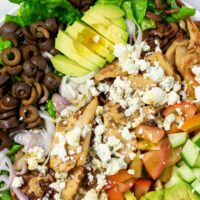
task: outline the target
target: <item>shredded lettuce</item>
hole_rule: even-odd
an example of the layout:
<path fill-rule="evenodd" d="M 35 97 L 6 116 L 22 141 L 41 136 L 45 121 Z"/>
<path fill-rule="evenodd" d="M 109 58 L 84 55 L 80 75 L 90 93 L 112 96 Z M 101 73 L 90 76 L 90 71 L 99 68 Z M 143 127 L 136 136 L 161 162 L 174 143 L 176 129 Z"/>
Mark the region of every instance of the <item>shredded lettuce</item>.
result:
<path fill-rule="evenodd" d="M 3 200 L 12 200 L 12 198 L 10 194 L 10 192 L 11 191 L 7 190 L 0 193 L 0 199 Z"/>
<path fill-rule="evenodd" d="M 154 21 L 145 17 L 140 24 L 141 30 L 144 31 L 149 29 L 156 28 L 156 25 Z"/>
<path fill-rule="evenodd" d="M 178 13 L 173 14 L 171 15 L 163 16 L 163 17 L 168 23 L 173 22 L 177 23 L 181 20 L 183 20 L 187 17 L 189 16 L 193 16 L 195 14 L 196 10 L 192 8 L 189 8 L 185 6 L 183 6 Z"/>
<path fill-rule="evenodd" d="M 70 24 L 77 20 L 81 18 L 80 12 L 75 8 L 66 0 L 9 0 L 12 2 L 18 4 L 22 5 L 21 6 L 17 15 L 18 16 L 6 15 L 5 20 L 6 21 L 11 21 L 16 23 L 22 26 L 30 25 L 35 22 L 38 21 L 43 20 L 49 17 L 55 17 L 61 22 L 66 24 Z"/>
<path fill-rule="evenodd" d="M 123 4 L 124 0 L 97 0 L 96 4 L 105 4 L 103 5 L 110 4 L 108 5 L 112 4 L 110 5 L 115 5 L 119 7 Z"/>

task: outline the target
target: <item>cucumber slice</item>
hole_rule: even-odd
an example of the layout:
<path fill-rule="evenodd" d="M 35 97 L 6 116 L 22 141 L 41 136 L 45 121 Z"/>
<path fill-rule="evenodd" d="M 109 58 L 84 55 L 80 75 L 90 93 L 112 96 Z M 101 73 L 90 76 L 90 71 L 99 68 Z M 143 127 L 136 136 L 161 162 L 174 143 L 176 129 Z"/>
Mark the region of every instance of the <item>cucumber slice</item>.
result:
<path fill-rule="evenodd" d="M 168 135 L 169 141 L 172 147 L 175 148 L 180 146 L 184 144 L 185 144 L 185 141 L 186 143 L 188 137 L 188 133 L 186 132 L 179 132 L 181 133 L 171 134 Z"/>
<path fill-rule="evenodd" d="M 195 167 L 199 167 L 200 169 L 200 154 L 199 154 L 197 159 L 195 163 Z"/>
<path fill-rule="evenodd" d="M 193 174 L 197 177 L 195 178 L 200 178 L 200 168 L 192 168 L 192 170 Z"/>
<path fill-rule="evenodd" d="M 194 190 L 200 195 L 200 180 L 196 179 L 191 185 Z"/>
<path fill-rule="evenodd" d="M 179 169 L 175 166 L 174 166 L 172 171 L 172 175 L 170 179 L 165 185 L 166 188 L 168 188 L 174 185 L 176 185 L 180 183 L 183 183 L 184 182 L 180 177 L 177 172 L 177 169 Z"/>
<path fill-rule="evenodd" d="M 195 144 L 196 145 L 200 148 L 200 133 L 198 133 L 198 134 L 194 136 L 192 140 Z"/>
<path fill-rule="evenodd" d="M 194 167 L 195 164 L 199 154 L 199 149 L 191 140 L 187 140 L 187 141 L 183 148 L 181 153 L 181 157 L 185 160 L 190 167 Z"/>
<path fill-rule="evenodd" d="M 128 191 L 124 193 L 125 200 L 136 200 L 136 198 L 132 192 L 130 191 Z"/>
<path fill-rule="evenodd" d="M 182 160 L 178 162 L 177 165 L 179 167 L 183 167 L 181 166 L 188 165 Z"/>
<path fill-rule="evenodd" d="M 189 167 L 185 165 L 186 166 L 183 166 L 179 168 L 178 169 L 177 171 L 181 178 L 185 181 L 189 183 L 190 183 L 195 180 L 196 177 L 194 175 L 192 171 Z"/>

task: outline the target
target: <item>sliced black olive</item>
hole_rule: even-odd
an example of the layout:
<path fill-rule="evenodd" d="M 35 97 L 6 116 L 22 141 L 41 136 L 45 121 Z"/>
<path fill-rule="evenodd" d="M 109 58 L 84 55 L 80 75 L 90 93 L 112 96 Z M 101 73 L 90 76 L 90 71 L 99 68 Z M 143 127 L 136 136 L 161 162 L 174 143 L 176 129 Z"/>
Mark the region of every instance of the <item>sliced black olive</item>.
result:
<path fill-rule="evenodd" d="M 47 63 L 45 59 L 41 56 L 34 56 L 31 58 L 31 62 L 39 68 L 39 69 L 44 71 L 46 69 Z"/>
<path fill-rule="evenodd" d="M 39 47 L 41 51 L 49 51 L 54 48 L 55 44 L 55 39 L 50 38 L 48 39 L 41 39 L 39 42 Z"/>
<path fill-rule="evenodd" d="M 55 34 L 58 32 L 58 25 L 55 18 L 47 18 L 45 21 L 46 27 L 49 31 Z"/>
<path fill-rule="evenodd" d="M 16 116 L 12 117 L 8 119 L 4 120 L 0 120 L 0 128 L 4 130 L 5 130 L 16 127 L 19 125 L 19 122 Z"/>
<path fill-rule="evenodd" d="M 21 101 L 23 105 L 28 105 L 35 104 L 36 103 L 38 99 L 38 95 L 37 90 L 35 87 L 32 87 L 31 95 L 29 99 L 25 99 Z"/>
<path fill-rule="evenodd" d="M 23 70 L 24 74 L 28 76 L 29 77 L 35 76 L 37 72 L 38 68 L 37 66 L 33 64 L 30 60 L 28 60 L 24 62 L 23 65 Z"/>
<path fill-rule="evenodd" d="M 27 83 L 31 84 L 35 82 L 35 77 L 28 77 L 26 74 L 22 72 L 21 75 L 22 80 Z"/>
<path fill-rule="evenodd" d="M 36 76 L 36 82 L 42 82 L 45 75 L 44 71 L 38 70 Z"/>
<path fill-rule="evenodd" d="M 35 106 L 29 105 L 28 106 L 24 106 L 20 108 L 19 112 L 20 118 L 22 118 L 25 123 L 31 123 L 36 121 L 39 117 L 39 113 L 38 109 Z"/>
<path fill-rule="evenodd" d="M 49 96 L 49 92 L 47 88 L 45 87 L 47 86 L 42 85 L 43 93 L 43 97 L 39 99 L 38 104 L 42 104 L 46 102 L 47 101 Z"/>
<path fill-rule="evenodd" d="M 27 128 L 33 128 L 38 126 L 42 124 L 43 120 L 39 117 L 35 122 L 29 123 L 27 124 Z"/>
<path fill-rule="evenodd" d="M 15 23 L 11 22 L 7 22 L 5 23 L 4 23 L 0 29 L 0 35 L 3 35 L 5 33 L 14 33 L 17 29 L 18 27 Z"/>
<path fill-rule="evenodd" d="M 2 68 L 0 68 L 0 86 L 4 85 L 7 81 L 8 83 L 8 81 L 10 77 L 8 73 L 6 72 L 6 68 L 4 67 Z"/>
<path fill-rule="evenodd" d="M 4 132 L 0 132 L 0 151 L 1 151 L 6 148 L 9 149 L 11 145 L 11 140 L 9 136 L 9 135 Z"/>
<path fill-rule="evenodd" d="M 24 99 L 28 99 L 31 95 L 31 86 L 24 82 L 20 81 L 18 82 L 16 82 L 12 87 L 12 92 L 13 96 L 17 97 L 15 98 Z"/>
<path fill-rule="evenodd" d="M 26 45 L 22 48 L 22 52 L 24 60 L 29 60 L 32 56 L 36 56 L 40 54 L 39 51 L 39 50 L 36 46 L 32 45 Z"/>
<path fill-rule="evenodd" d="M 19 39 L 16 33 L 4 33 L 2 36 L 3 39 L 6 40 L 10 40 L 15 48 L 16 47 L 17 47 L 19 40 Z"/>
<path fill-rule="evenodd" d="M 38 38 L 44 38 L 42 37 L 49 38 L 49 33 L 47 29 L 46 30 L 46 26 L 44 22 L 40 21 L 38 22 L 36 22 L 31 25 L 30 30 L 32 34 L 33 35 Z"/>
<path fill-rule="evenodd" d="M 11 48 L 7 48 L 3 50 L 1 54 L 1 58 L 4 64 L 11 66 L 15 66 L 15 65 L 19 64 L 19 63 L 21 60 L 21 54 L 20 50 L 15 47 L 9 47 Z"/>
<path fill-rule="evenodd" d="M 11 110 L 9 111 L 8 111 L 4 113 L 0 114 L 0 119 L 7 119 L 8 118 L 16 115 L 16 110 Z"/>
<path fill-rule="evenodd" d="M 59 77 L 55 74 L 52 72 L 48 72 L 47 75 L 46 73 L 43 81 L 43 83 L 48 89 L 52 90 L 57 89 L 60 85 L 61 81 L 60 77 Z"/>
<path fill-rule="evenodd" d="M 6 66 L 6 71 L 9 73 L 7 74 L 13 75 L 17 75 L 21 73 L 22 69 L 22 65 L 18 65 L 14 66 Z"/>
<path fill-rule="evenodd" d="M 26 39 L 27 38 L 30 40 L 36 40 L 36 39 L 31 33 L 28 28 L 22 28 L 22 31 Z"/>
<path fill-rule="evenodd" d="M 1 107 L 5 110 L 10 110 L 16 107 L 18 107 L 16 106 L 20 103 L 19 102 L 15 97 L 8 95 L 4 95 L 6 96 L 3 96 L 0 102 L 1 102 Z"/>
<path fill-rule="evenodd" d="M 7 85 L 5 84 L 6 85 L 1 85 L 0 88 L 0 98 L 4 97 L 3 96 L 6 92 Z"/>
<path fill-rule="evenodd" d="M 59 51 L 55 48 L 52 49 L 48 52 L 54 56 L 61 53 L 59 52 L 61 51 Z"/>

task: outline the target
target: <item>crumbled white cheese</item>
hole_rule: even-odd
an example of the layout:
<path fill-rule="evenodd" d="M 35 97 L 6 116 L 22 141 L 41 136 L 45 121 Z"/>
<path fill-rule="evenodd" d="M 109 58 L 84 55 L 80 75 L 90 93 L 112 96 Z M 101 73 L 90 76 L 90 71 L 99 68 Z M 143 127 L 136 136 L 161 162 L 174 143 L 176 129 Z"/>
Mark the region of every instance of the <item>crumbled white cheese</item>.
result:
<path fill-rule="evenodd" d="M 135 174 L 135 170 L 131 169 L 130 168 L 127 172 L 131 175 L 134 175 Z"/>
<path fill-rule="evenodd" d="M 102 135 L 105 131 L 105 126 L 100 124 L 101 125 L 98 125 L 96 126 L 94 131 L 95 135 Z"/>
<path fill-rule="evenodd" d="M 158 83 L 162 81 L 162 79 L 163 81 L 165 77 L 163 68 L 160 67 L 160 66 L 156 66 L 154 67 L 150 67 L 147 69 L 147 73 L 143 75 L 145 76 L 143 77 L 148 77 L 152 79 L 154 82 Z"/>
<path fill-rule="evenodd" d="M 129 140 L 133 139 L 134 136 L 132 132 L 129 131 L 128 127 L 122 127 L 122 129 L 120 131 L 122 136 L 125 140 Z"/>
<path fill-rule="evenodd" d="M 100 158 L 103 166 L 107 166 L 106 165 L 111 158 L 111 152 L 109 148 L 108 144 L 100 144 L 96 146 L 95 149 L 99 158 Z"/>
<path fill-rule="evenodd" d="M 103 186 L 107 184 L 106 175 L 103 173 L 99 174 L 98 173 L 96 177 L 97 179 L 97 186 L 96 188 L 99 192 L 101 190 Z"/>
<path fill-rule="evenodd" d="M 50 184 L 49 187 L 56 190 L 58 192 L 60 192 L 65 188 L 66 184 L 64 181 L 58 180 L 57 181 Z"/>
<path fill-rule="evenodd" d="M 173 89 L 175 82 L 174 77 L 170 76 L 167 76 L 167 78 L 166 76 L 162 82 L 161 81 L 159 85 L 161 89 L 162 88 L 164 91 L 168 92 L 172 89 Z"/>
<path fill-rule="evenodd" d="M 123 160 L 125 159 L 119 158 L 112 158 L 109 162 L 107 166 L 106 173 L 106 175 L 112 175 L 116 174 L 119 170 L 124 169 L 126 169 L 127 165 L 127 163 Z"/>
<path fill-rule="evenodd" d="M 172 105 L 178 102 L 179 100 L 180 102 L 180 97 L 175 91 L 171 91 L 171 92 L 167 94 L 167 101 L 168 105 Z"/>
<path fill-rule="evenodd" d="M 191 72 L 192 70 L 192 72 L 195 76 L 195 80 L 200 84 L 200 65 L 194 65 L 192 68 Z"/>
<path fill-rule="evenodd" d="M 78 146 L 80 141 L 82 129 L 79 127 L 75 127 L 75 128 L 71 130 L 68 132 L 67 132 L 66 136 L 66 140 L 69 145 L 77 147 L 75 146 Z"/>
<path fill-rule="evenodd" d="M 55 193 L 54 195 L 54 199 L 57 200 L 62 200 L 61 195 L 61 193 Z"/>
<path fill-rule="evenodd" d="M 89 190 L 87 193 L 86 193 L 84 198 L 81 200 L 98 200 L 98 194 L 96 190 L 94 189 Z"/>
<path fill-rule="evenodd" d="M 43 148 L 36 146 L 34 148 L 30 148 L 28 151 L 27 156 L 28 169 L 31 170 L 36 170 L 38 169 L 38 165 L 44 162 L 45 160 L 45 152 Z"/>
<path fill-rule="evenodd" d="M 198 87 L 194 87 L 195 91 L 195 97 L 197 101 L 200 101 L 200 86 L 196 86 Z"/>
<path fill-rule="evenodd" d="M 12 187 L 13 187 L 17 188 L 22 186 L 24 183 L 24 181 L 22 177 L 14 177 L 13 181 L 12 182 Z"/>
<path fill-rule="evenodd" d="M 174 114 L 170 114 L 167 116 L 166 117 L 163 124 L 164 128 L 166 131 L 170 130 L 171 124 L 176 120 L 176 116 Z"/>
<path fill-rule="evenodd" d="M 108 200 L 108 196 L 105 192 L 101 192 L 99 199 L 100 200 Z"/>
<path fill-rule="evenodd" d="M 161 89 L 162 88 L 157 87 L 153 87 L 151 90 L 147 90 L 144 95 L 142 99 L 144 103 L 151 105 L 164 105 L 166 103 L 167 97 L 167 96 L 166 92 Z"/>

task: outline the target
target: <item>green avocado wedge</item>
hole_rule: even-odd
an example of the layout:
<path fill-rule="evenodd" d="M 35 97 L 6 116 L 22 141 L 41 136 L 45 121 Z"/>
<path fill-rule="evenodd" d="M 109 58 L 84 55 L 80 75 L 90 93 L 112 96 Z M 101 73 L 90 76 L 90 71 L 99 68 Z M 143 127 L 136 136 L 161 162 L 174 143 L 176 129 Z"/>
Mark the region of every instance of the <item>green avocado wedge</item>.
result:
<path fill-rule="evenodd" d="M 74 77 L 78 77 L 83 76 L 89 73 L 90 73 L 90 71 L 84 68 L 77 63 L 63 55 L 57 55 L 52 58 L 51 57 L 51 61 L 55 69 L 60 72 L 66 75 L 72 76 Z"/>
<path fill-rule="evenodd" d="M 113 61 L 115 57 L 112 52 L 108 48 L 108 40 L 107 40 L 102 36 L 93 30 L 83 23 L 80 22 L 76 22 L 72 25 L 67 27 L 66 31 L 65 32 L 69 34 L 73 39 L 78 41 L 85 46 L 105 59 L 110 63 Z M 112 43 L 111 45 L 113 46 Z"/>
<path fill-rule="evenodd" d="M 95 64 L 89 61 L 88 59 L 82 56 L 85 52 L 80 51 L 83 49 L 78 49 L 76 45 L 75 47 L 74 44 L 73 40 L 62 31 L 60 31 L 56 39 L 55 44 L 55 48 L 59 50 L 62 53 L 72 60 L 73 60 L 77 63 L 78 63 L 82 66 L 90 71 L 94 71 L 99 68 L 98 65 Z M 90 56 L 87 54 L 86 54 L 86 57 Z"/>
<path fill-rule="evenodd" d="M 96 31 L 112 42 L 115 44 L 121 44 L 119 43 L 126 44 L 126 41 L 125 41 L 110 31 L 104 26 L 103 25 L 98 23 L 97 21 L 96 23 L 96 20 L 88 15 L 84 15 L 82 18 L 82 22 L 83 21 L 90 26 Z"/>

